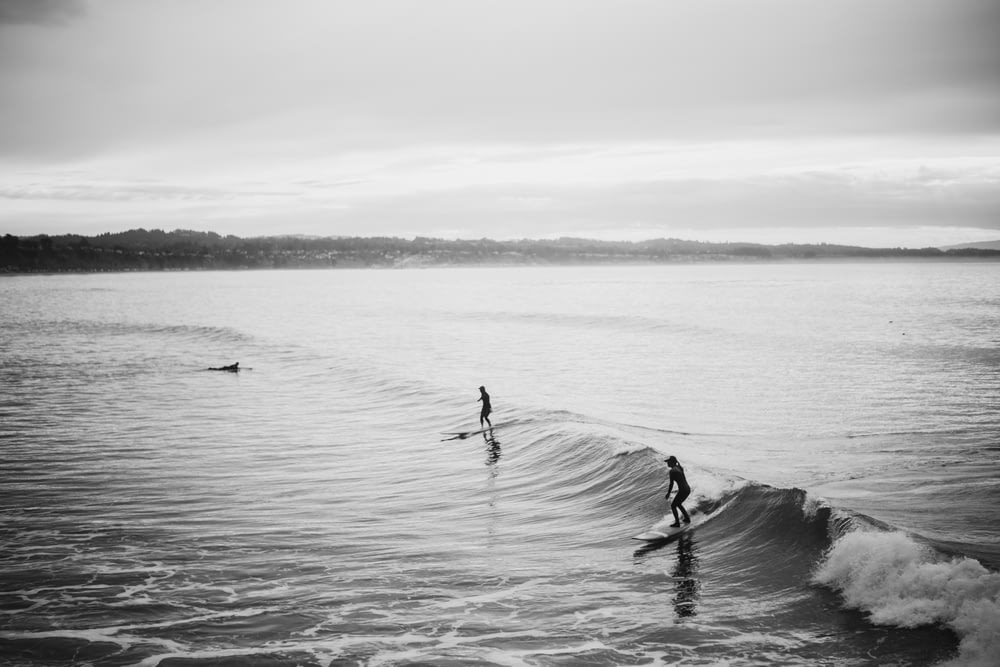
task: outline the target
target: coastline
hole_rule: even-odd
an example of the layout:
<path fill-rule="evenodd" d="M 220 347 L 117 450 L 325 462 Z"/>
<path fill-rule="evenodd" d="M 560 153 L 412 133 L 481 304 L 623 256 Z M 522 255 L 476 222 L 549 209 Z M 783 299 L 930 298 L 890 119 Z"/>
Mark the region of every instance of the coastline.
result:
<path fill-rule="evenodd" d="M 278 270 L 287 269 L 388 268 L 392 269 L 483 266 L 496 267 L 633 265 L 640 266 L 674 264 L 881 261 L 1000 261 L 1000 250 L 989 248 L 873 248 L 825 244 L 792 244 L 770 245 L 736 242 L 716 243 L 668 239 L 633 242 L 566 238 L 543 240 L 498 241 L 489 239 L 466 240 L 335 237 L 316 238 L 284 237 L 242 238 L 209 232 L 140 230 L 89 237 L 40 235 L 20 238 L 7 234 L 0 241 L 0 275 L 215 270 Z"/>

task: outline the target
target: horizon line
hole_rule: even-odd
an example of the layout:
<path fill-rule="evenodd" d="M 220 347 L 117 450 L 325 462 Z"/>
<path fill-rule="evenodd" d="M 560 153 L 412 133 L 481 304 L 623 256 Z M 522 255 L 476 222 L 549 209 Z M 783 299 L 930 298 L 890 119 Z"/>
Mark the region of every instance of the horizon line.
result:
<path fill-rule="evenodd" d="M 523 237 L 504 239 L 485 237 L 471 238 L 426 236 L 419 234 L 410 237 L 381 235 L 371 236 L 344 234 L 325 235 L 296 233 L 262 234 L 248 236 L 205 230 L 178 228 L 168 231 L 161 228 L 134 227 L 126 230 L 101 232 L 96 234 L 66 233 L 52 234 L 44 232 L 20 236 L 6 232 L 2 235 L 28 238 L 45 236 L 51 238 L 66 237 L 95 238 L 135 232 L 174 234 L 185 233 L 215 235 L 221 238 L 234 238 L 242 240 L 287 238 L 307 240 L 366 239 L 390 239 L 414 242 L 420 239 L 447 242 L 479 242 L 486 241 L 497 243 L 583 241 L 599 244 L 615 244 L 638 245 L 651 242 L 666 241 L 720 246 L 731 245 L 766 247 L 800 246 L 855 248 L 870 250 L 920 250 L 930 248 L 945 250 L 971 247 L 981 244 L 1000 244 L 1000 238 L 947 245 L 929 245 L 917 247 L 899 245 L 893 246 L 870 246 L 822 241 L 810 242 L 792 242 L 768 243 L 742 240 L 710 241 L 687 238 L 661 236 L 638 240 L 616 239 L 612 240 L 581 236 L 539 237 Z"/>

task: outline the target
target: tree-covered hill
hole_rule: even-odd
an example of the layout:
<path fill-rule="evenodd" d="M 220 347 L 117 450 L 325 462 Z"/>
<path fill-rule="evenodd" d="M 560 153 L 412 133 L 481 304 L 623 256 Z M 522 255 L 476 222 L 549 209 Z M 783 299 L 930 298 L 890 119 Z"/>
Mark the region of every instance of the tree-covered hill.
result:
<path fill-rule="evenodd" d="M 179 270 L 433 266 L 486 264 L 507 265 L 691 262 L 696 261 L 750 261 L 796 259 L 873 258 L 925 258 L 1000 257 L 1000 250 L 978 249 L 942 249 L 868 248 L 827 244 L 805 245 L 768 245 L 741 243 L 712 243 L 667 239 L 633 242 L 600 241 L 574 238 L 550 240 L 448 240 L 418 237 L 413 240 L 387 237 L 307 237 L 285 236 L 242 238 L 237 236 L 187 230 L 133 230 L 89 236 L 72 235 L 19 237 L 7 234 L 0 238 L 0 273 Z"/>

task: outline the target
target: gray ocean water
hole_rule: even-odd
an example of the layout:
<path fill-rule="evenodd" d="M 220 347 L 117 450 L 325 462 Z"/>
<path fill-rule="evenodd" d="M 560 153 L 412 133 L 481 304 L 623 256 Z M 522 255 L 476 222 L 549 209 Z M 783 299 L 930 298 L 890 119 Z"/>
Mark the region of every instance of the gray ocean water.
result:
<path fill-rule="evenodd" d="M 994 665 L 1000 640 L 1000 263 L 896 262 L 589 267 L 166 273 L 24 276 L 0 279 L 0 665 L 815 665 Z M 646 544 L 630 537 L 665 523 L 666 454 L 676 455 L 688 471 L 697 526 L 677 540 Z M 480 384 L 493 396 L 495 431 L 460 439 L 446 433 L 478 429 Z M 205 370 L 238 361 L 239 373 Z"/>

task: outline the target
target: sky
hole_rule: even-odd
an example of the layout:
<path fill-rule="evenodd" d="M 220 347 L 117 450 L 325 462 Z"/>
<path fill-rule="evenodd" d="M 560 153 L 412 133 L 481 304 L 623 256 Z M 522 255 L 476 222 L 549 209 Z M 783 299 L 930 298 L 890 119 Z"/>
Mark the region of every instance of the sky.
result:
<path fill-rule="evenodd" d="M 66 0 L 0 0 L 0 234 L 96 234 L 136 228 L 202 230 L 246 237 L 281 234 L 504 239 L 574 237 L 629 241 L 656 238 L 773 243 L 842 243 L 875 247 L 926 247 L 1000 239 L 1000 2 L 993 0 Z"/>

